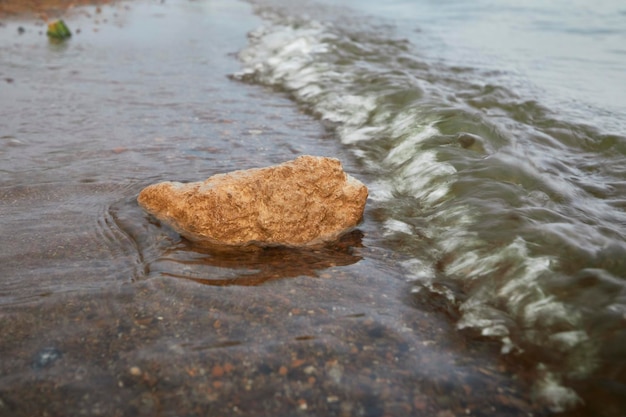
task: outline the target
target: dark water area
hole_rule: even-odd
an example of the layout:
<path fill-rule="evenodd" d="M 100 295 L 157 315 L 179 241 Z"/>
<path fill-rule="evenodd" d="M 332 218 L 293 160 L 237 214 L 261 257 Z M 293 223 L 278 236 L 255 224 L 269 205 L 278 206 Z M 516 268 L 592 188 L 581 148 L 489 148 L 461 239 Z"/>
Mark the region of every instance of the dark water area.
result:
<path fill-rule="evenodd" d="M 376 8 L 303 2 L 141 1 L 72 9 L 64 19 L 75 35 L 66 43 L 50 43 L 36 20 L 1 20 L 0 33 L 0 415 L 192 416 L 196 415 L 435 416 L 623 415 L 626 392 L 626 327 L 624 179 L 623 160 L 626 150 L 618 116 L 610 128 L 570 122 L 581 106 L 561 117 L 501 73 L 493 80 L 489 69 L 450 65 L 427 48 L 421 56 L 419 37 L 433 32 L 413 30 Z M 248 251 L 212 251 L 195 246 L 141 210 L 134 199 L 144 186 L 163 180 L 197 181 L 219 173 L 280 163 L 303 154 L 336 156 L 348 172 L 370 186 L 370 196 L 362 225 L 335 243 L 315 250 L 272 248 Z M 616 112 L 617 105 L 606 112 L 590 110 L 588 121 Z"/>

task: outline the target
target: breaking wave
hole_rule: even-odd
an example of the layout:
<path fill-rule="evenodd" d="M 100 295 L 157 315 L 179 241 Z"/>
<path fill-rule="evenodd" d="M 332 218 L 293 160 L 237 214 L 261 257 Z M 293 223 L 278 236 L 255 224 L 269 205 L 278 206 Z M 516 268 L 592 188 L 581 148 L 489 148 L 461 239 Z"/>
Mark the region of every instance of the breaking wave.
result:
<path fill-rule="evenodd" d="M 497 83 L 504 77 L 478 69 L 450 67 L 421 59 L 410 41 L 394 39 L 390 29 L 369 30 L 346 21 L 301 18 L 267 7 L 261 12 L 266 24 L 249 35 L 249 46 L 239 54 L 244 67 L 234 78 L 272 87 L 291 96 L 301 107 L 331 126 L 337 135 L 376 180 L 370 186 L 371 206 L 384 213 L 381 225 L 391 246 L 402 235 L 402 243 L 393 248 L 407 256 L 403 266 L 417 299 L 441 298 L 458 312 L 457 329 L 500 340 L 502 354 L 523 357 L 533 364 L 535 398 L 557 412 L 572 408 L 583 400 L 573 387 L 604 368 L 600 353 L 626 336 L 623 324 L 626 319 L 626 224 L 625 203 L 619 193 L 626 190 L 626 172 L 621 165 L 626 149 L 626 138 L 604 134 L 588 126 L 567 124 L 541 105 Z"/>

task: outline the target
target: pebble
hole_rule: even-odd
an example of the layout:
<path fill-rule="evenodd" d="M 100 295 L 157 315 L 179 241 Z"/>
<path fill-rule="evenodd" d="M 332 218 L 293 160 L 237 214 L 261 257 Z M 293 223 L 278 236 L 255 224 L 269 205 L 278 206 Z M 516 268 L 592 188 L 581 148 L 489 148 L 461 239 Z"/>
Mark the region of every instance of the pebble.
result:
<path fill-rule="evenodd" d="M 334 366 L 331 366 L 328 372 L 328 376 L 337 384 L 341 383 L 342 375 L 342 371 L 340 367 L 336 365 L 332 365 Z"/>
<path fill-rule="evenodd" d="M 63 354 L 60 350 L 54 347 L 47 347 L 39 351 L 34 361 L 33 366 L 36 369 L 40 369 L 48 366 L 52 364 L 61 358 Z"/>

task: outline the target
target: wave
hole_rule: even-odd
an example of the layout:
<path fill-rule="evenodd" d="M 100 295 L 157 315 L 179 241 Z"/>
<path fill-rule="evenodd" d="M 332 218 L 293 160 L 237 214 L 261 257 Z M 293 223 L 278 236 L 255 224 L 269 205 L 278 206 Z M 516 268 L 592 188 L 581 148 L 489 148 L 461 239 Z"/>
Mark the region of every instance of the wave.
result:
<path fill-rule="evenodd" d="M 626 215 L 620 193 L 626 190 L 625 172 L 620 162 L 626 152 L 625 137 L 603 134 L 592 127 L 564 122 L 540 104 L 493 82 L 502 78 L 478 69 L 449 67 L 420 60 L 412 44 L 347 22 L 302 18 L 264 7 L 262 14 L 266 24 L 249 35 L 249 46 L 239 53 L 244 68 L 233 78 L 269 86 L 290 95 L 301 107 L 334 128 L 338 137 L 377 179 L 370 187 L 372 204 L 386 213 L 381 222 L 390 243 L 400 234 L 406 238 L 396 249 L 409 257 L 403 264 L 415 297 L 425 300 L 438 296 L 457 311 L 457 329 L 500 340 L 502 353 L 532 362 L 535 398 L 555 411 L 570 409 L 583 401 L 573 387 L 603 369 L 601 353 L 626 334 L 621 324 L 626 317 L 626 285 L 624 281 L 626 246 Z M 603 319 L 603 328 L 592 326 Z"/>

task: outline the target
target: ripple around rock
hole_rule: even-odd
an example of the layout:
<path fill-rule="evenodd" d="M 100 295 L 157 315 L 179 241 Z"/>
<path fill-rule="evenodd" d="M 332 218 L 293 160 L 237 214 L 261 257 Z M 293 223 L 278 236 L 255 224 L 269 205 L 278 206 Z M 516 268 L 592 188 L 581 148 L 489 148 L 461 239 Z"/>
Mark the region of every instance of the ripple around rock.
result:
<path fill-rule="evenodd" d="M 296 246 L 314 245 L 334 240 L 356 226 L 361 221 L 368 192 L 367 187 L 359 181 L 345 173 L 338 159 L 324 157 L 302 156 L 294 160 L 275 166 L 216 175 L 204 181 L 185 184 L 174 182 L 163 182 L 146 187 L 139 195 L 138 202 L 147 211 L 190 240 L 211 244 L 240 246 L 254 244 L 265 246 L 285 245 Z"/>

